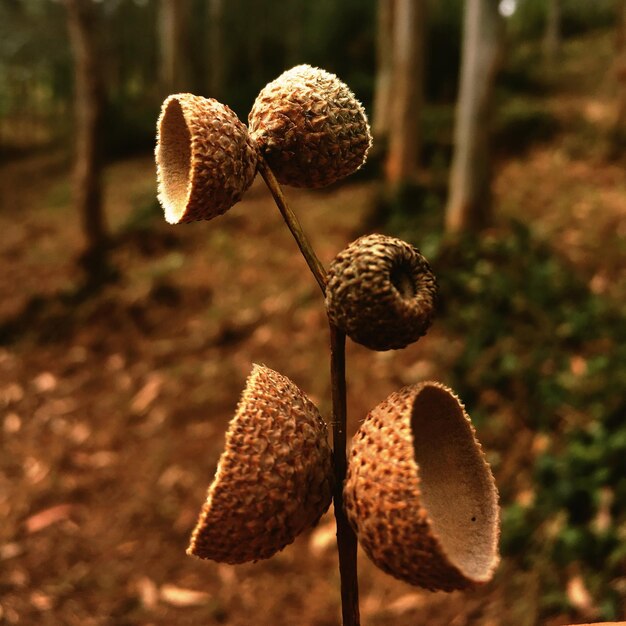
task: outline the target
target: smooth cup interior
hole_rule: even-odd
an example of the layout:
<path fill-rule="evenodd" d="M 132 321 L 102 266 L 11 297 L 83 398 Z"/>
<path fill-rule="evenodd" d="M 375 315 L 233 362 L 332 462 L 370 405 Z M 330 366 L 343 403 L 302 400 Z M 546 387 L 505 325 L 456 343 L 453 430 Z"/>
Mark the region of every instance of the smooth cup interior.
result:
<path fill-rule="evenodd" d="M 166 219 L 169 223 L 178 223 L 184 214 L 187 206 L 191 187 L 191 135 L 185 119 L 181 103 L 175 98 L 170 98 L 166 103 L 160 122 L 159 131 L 159 141 L 157 147 L 157 159 L 159 179 L 159 192 Z"/>
<path fill-rule="evenodd" d="M 450 562 L 466 576 L 476 581 L 488 580 L 497 562 L 498 518 L 497 493 L 491 473 L 483 458 L 477 441 L 457 399 L 446 389 L 427 384 L 417 395 L 414 401 L 411 419 L 415 459 L 418 464 L 422 505 L 426 509 L 433 530 Z"/>

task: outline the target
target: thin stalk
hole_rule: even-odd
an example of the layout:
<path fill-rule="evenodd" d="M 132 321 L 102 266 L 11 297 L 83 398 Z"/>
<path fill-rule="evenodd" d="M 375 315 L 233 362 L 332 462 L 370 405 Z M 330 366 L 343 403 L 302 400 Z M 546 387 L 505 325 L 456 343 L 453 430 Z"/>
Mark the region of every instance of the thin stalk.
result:
<path fill-rule="evenodd" d="M 346 448 L 346 427 L 347 417 L 345 363 L 345 334 L 330 322 L 331 361 L 331 384 L 333 411 L 333 451 L 335 486 L 334 497 L 334 510 L 337 527 L 337 539 L 341 585 L 343 626 L 360 626 L 358 595 L 357 560 L 357 538 L 347 519 L 343 507 L 343 486 L 346 476 L 347 467 Z"/>
<path fill-rule="evenodd" d="M 276 204 L 280 211 L 283 218 L 290 230 L 303 256 L 320 287 L 324 295 L 325 293 L 326 281 L 326 271 L 321 262 L 315 253 L 303 230 L 297 217 L 288 205 L 286 199 L 276 178 L 269 166 L 261 156 L 258 163 L 258 169 L 266 184 L 272 194 Z"/>
<path fill-rule="evenodd" d="M 334 490 L 334 509 L 337 527 L 337 540 L 341 586 L 342 618 L 343 626 L 360 626 L 358 596 L 357 559 L 357 538 L 346 517 L 343 508 L 343 484 L 345 480 L 347 468 L 346 447 L 346 434 L 347 412 L 345 366 L 345 334 L 329 321 L 331 354 L 331 387 L 333 414 L 332 421 L 333 428 Z M 258 168 L 311 271 L 324 295 L 327 281 L 327 273 L 314 251 L 296 216 L 289 207 L 279 184 L 269 166 L 261 156 Z"/>

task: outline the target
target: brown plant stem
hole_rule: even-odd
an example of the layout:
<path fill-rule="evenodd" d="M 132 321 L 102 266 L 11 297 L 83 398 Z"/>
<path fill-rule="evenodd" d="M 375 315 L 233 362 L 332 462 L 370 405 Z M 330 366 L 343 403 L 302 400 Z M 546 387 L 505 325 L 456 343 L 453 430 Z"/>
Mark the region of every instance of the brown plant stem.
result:
<path fill-rule="evenodd" d="M 334 509 L 337 527 L 337 540 L 341 586 L 342 618 L 343 626 L 360 626 L 358 597 L 357 552 L 357 538 L 345 515 L 343 507 L 343 484 L 345 480 L 347 468 L 346 447 L 347 439 L 346 435 L 347 413 L 345 363 L 345 334 L 330 322 L 331 377 L 334 479 Z M 327 274 L 325 269 L 315 253 L 296 216 L 289 207 L 279 184 L 265 160 L 261 157 L 259 161 L 258 168 L 298 246 L 325 296 Z"/>
<path fill-rule="evenodd" d="M 360 622 L 358 596 L 357 560 L 357 538 L 346 517 L 343 506 L 343 486 L 346 476 L 347 467 L 346 448 L 346 433 L 347 413 L 345 367 L 345 334 L 330 322 L 331 361 L 331 386 L 333 410 L 333 454 L 335 483 L 334 498 L 334 510 L 337 527 L 337 539 L 341 585 L 342 615 L 344 626 L 359 626 Z"/>
<path fill-rule="evenodd" d="M 286 199 L 276 178 L 269 166 L 261 156 L 258 163 L 258 169 L 266 184 L 272 194 L 276 204 L 280 211 L 283 218 L 290 230 L 303 256 L 320 287 L 324 295 L 325 293 L 326 281 L 326 271 L 321 262 L 315 253 L 302 228 L 297 217 L 288 205 Z"/>

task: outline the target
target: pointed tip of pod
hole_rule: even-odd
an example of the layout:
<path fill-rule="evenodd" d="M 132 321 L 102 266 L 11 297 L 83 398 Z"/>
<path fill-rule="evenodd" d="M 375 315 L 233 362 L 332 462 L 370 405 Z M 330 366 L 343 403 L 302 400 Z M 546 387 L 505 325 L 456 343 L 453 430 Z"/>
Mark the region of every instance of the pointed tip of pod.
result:
<path fill-rule="evenodd" d="M 327 441 L 326 426 L 315 406 L 295 384 L 280 374 L 262 365 L 253 365 L 235 415 L 229 424 L 225 448 L 218 463 L 217 469 L 186 553 L 200 558 L 235 564 L 268 558 L 292 542 L 300 532 L 315 525 L 330 503 L 332 495 L 331 453 Z"/>
<path fill-rule="evenodd" d="M 426 382 L 397 391 L 370 412 L 353 440 L 344 492 L 346 513 L 357 534 L 360 543 L 373 562 L 386 572 L 406 582 L 433 590 L 451 591 L 485 583 L 491 579 L 498 563 L 499 516 L 498 495 L 493 476 L 463 405 L 452 391 L 440 383 Z"/>
<path fill-rule="evenodd" d="M 258 152 L 248 133 L 247 129 L 230 108 L 213 99 L 185 93 L 170 95 L 163 103 L 157 125 L 157 143 L 155 153 L 157 167 L 158 197 L 164 211 L 166 221 L 172 224 L 211 219 L 224 213 L 239 201 L 252 182 L 256 172 Z"/>

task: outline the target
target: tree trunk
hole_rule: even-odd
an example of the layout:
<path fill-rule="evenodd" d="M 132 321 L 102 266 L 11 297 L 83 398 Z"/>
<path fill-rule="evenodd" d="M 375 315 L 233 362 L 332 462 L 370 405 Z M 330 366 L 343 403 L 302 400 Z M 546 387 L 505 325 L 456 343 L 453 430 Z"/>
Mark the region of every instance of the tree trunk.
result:
<path fill-rule="evenodd" d="M 425 0 L 396 0 L 394 13 L 393 60 L 393 99 L 389 124 L 389 146 L 386 164 L 386 180 L 393 189 L 415 176 L 418 165 L 421 145 L 421 113 L 423 101 L 423 67 L 425 20 Z"/>
<path fill-rule="evenodd" d="M 159 11 L 160 70 L 160 81 L 163 89 L 167 94 L 182 92 L 188 87 L 190 69 L 187 57 L 187 44 L 189 36 L 189 5 L 188 0 L 160 0 Z"/>
<path fill-rule="evenodd" d="M 377 29 L 377 62 L 375 86 L 372 130 L 375 143 L 385 143 L 388 137 L 391 107 L 393 100 L 393 48 L 394 0 L 378 0 Z"/>
<path fill-rule="evenodd" d="M 466 0 L 464 22 L 463 43 L 459 93 L 456 112 L 454 140 L 455 147 L 450 176 L 449 197 L 446 213 L 446 230 L 451 233 L 467 230 L 478 230 L 491 222 L 491 163 L 489 129 L 492 116 L 493 88 L 501 54 L 501 41 L 502 27 L 497 0 Z"/>
<path fill-rule="evenodd" d="M 76 123 L 75 134 L 76 138 L 75 155 L 75 203 L 82 220 L 83 229 L 86 239 L 86 247 L 83 260 L 90 282 L 100 282 L 107 272 L 107 230 L 102 205 L 101 178 L 102 165 L 101 124 L 104 105 L 104 94 L 101 61 L 97 43 L 97 28 L 93 3 L 89 0 L 65 0 L 69 35 L 74 58 L 75 78 L 75 109 Z"/>
<path fill-rule="evenodd" d="M 550 69 L 554 69 L 559 55 L 561 44 L 561 0 L 548 0 L 547 12 L 546 29 L 544 37 L 544 52 L 547 64 Z"/>
<path fill-rule="evenodd" d="M 208 78 L 208 95 L 213 98 L 220 99 L 222 95 L 223 86 L 224 64 L 224 44 L 222 35 L 223 31 L 223 0 L 208 0 L 208 45 L 209 49 Z"/>

